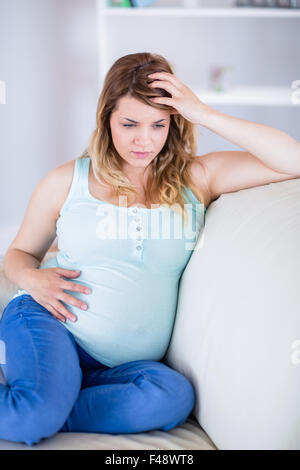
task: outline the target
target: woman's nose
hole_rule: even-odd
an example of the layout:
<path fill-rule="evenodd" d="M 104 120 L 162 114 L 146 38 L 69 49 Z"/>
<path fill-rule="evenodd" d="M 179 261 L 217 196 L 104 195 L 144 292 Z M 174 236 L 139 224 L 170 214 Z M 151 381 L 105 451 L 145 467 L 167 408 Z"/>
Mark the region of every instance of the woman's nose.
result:
<path fill-rule="evenodd" d="M 146 129 L 144 130 L 139 130 L 135 135 L 135 142 L 141 144 L 147 144 L 150 140 L 150 135 L 148 130 Z"/>

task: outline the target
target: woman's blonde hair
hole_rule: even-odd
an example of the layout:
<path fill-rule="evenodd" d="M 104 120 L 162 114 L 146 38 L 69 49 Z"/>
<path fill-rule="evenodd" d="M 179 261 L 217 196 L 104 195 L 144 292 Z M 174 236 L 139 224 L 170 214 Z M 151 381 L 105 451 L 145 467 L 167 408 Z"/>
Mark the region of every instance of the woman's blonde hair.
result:
<path fill-rule="evenodd" d="M 160 109 L 171 111 L 177 111 L 167 105 L 155 103 L 149 98 L 161 96 L 172 97 L 168 92 L 160 88 L 152 88 L 147 85 L 154 80 L 147 78 L 148 74 L 156 72 L 164 72 L 173 73 L 172 68 L 165 58 L 157 54 L 144 52 L 126 55 L 118 59 L 111 67 L 106 75 L 102 91 L 98 100 L 96 116 L 96 127 L 91 136 L 87 149 L 79 158 L 90 156 L 93 170 L 96 179 L 101 183 L 101 178 L 112 187 L 116 196 L 126 195 L 130 202 L 132 196 L 134 201 L 135 190 L 121 169 L 122 159 L 114 147 L 111 135 L 110 124 L 111 113 L 116 109 L 119 99 L 125 96 L 133 97 L 150 106 Z M 196 134 L 196 126 L 179 114 L 171 114 L 169 132 L 164 146 L 160 152 L 149 164 L 151 166 L 145 189 L 146 205 L 155 204 L 171 206 L 177 212 L 185 213 L 184 202 L 181 191 L 185 187 L 189 187 L 203 203 L 203 196 L 197 187 L 193 184 L 189 171 L 190 164 L 194 161 L 194 157 L 197 149 Z"/>

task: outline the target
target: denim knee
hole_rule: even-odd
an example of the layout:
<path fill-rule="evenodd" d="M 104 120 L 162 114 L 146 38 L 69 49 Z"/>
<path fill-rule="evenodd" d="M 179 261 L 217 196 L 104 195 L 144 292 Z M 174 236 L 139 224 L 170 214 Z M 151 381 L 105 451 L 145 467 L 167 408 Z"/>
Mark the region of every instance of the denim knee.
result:
<path fill-rule="evenodd" d="M 80 392 L 82 377 L 82 373 L 73 337 L 60 323 L 27 295 L 22 298 L 11 301 L 0 322 L 0 335 L 7 342 L 7 362 L 3 369 L 7 384 L 0 386 L 0 438 L 32 445 L 58 432 L 68 417 Z"/>
<path fill-rule="evenodd" d="M 194 407 L 195 401 L 195 394 L 194 389 L 190 381 L 183 375 L 173 370 L 173 374 L 170 374 L 170 381 L 169 386 L 166 390 L 166 392 L 162 394 L 161 407 L 162 410 L 166 410 L 172 406 L 172 413 L 169 414 L 170 422 L 161 428 L 164 430 L 168 430 L 185 422 Z"/>
<path fill-rule="evenodd" d="M 147 406 L 150 413 L 154 416 L 160 416 L 161 429 L 168 430 L 185 422 L 194 407 L 195 401 L 195 392 L 192 383 L 183 375 L 160 362 L 150 361 L 145 361 L 144 365 L 140 368 L 138 376 L 135 381 L 136 385 L 147 383 L 147 387 L 142 387 L 147 390 L 148 396 Z"/>
<path fill-rule="evenodd" d="M 54 434 L 59 431 L 71 412 L 72 406 L 65 406 L 64 401 L 64 397 L 60 395 L 59 388 L 55 397 L 40 393 L 39 391 L 15 385 L 11 387 L 7 387 L 7 401 L 11 403 L 13 408 L 9 414 L 9 418 L 7 423 L 5 439 L 17 442 L 23 442 L 28 445 L 32 445 L 36 444 L 43 439 L 50 437 Z M 82 375 L 80 373 L 74 379 L 72 394 L 79 396 Z"/>

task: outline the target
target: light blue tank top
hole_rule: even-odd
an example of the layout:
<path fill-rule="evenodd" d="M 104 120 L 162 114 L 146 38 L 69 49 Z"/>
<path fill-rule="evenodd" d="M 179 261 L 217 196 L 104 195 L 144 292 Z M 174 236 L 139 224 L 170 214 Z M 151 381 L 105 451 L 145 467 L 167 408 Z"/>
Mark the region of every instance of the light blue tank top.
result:
<path fill-rule="evenodd" d="M 88 295 L 72 291 L 64 291 L 82 300 L 89 306 L 86 311 L 68 304 L 63 304 L 79 319 L 74 323 L 67 319 L 64 325 L 73 335 L 76 342 L 91 356 L 103 364 L 112 367 L 131 361 L 144 359 L 161 361 L 167 350 L 172 332 L 176 312 L 179 282 L 182 274 L 193 252 L 201 229 L 204 225 L 206 208 L 196 198 L 188 187 L 183 192 L 188 215 L 188 224 L 184 226 L 181 215 L 166 206 L 158 206 L 150 209 L 138 206 L 124 207 L 98 200 L 89 193 L 88 180 L 90 157 L 76 159 L 71 188 L 56 223 L 58 246 L 58 254 L 41 265 L 40 269 L 52 267 L 80 270 L 81 274 L 73 280 L 65 277 L 67 281 L 82 284 L 90 288 L 93 292 Z M 29 293 L 20 289 L 16 296 Z"/>

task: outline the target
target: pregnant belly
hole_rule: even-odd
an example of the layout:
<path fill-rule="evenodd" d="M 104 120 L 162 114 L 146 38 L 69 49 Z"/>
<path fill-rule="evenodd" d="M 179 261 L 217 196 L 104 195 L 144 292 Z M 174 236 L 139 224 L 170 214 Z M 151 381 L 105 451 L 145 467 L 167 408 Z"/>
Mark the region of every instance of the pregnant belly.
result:
<path fill-rule="evenodd" d="M 134 276 L 128 276 L 116 271 L 104 268 L 96 270 L 83 269 L 81 275 L 74 281 L 86 285 L 92 289 L 92 294 L 86 295 L 71 291 L 64 291 L 87 302 L 89 308 L 85 311 L 71 305 L 65 304 L 68 309 L 77 316 L 76 323 L 67 320 L 64 325 L 73 335 L 76 341 L 87 353 L 100 362 L 111 367 L 127 362 L 141 359 L 160 360 L 166 352 L 172 332 L 177 303 L 178 281 L 160 277 Z"/>

